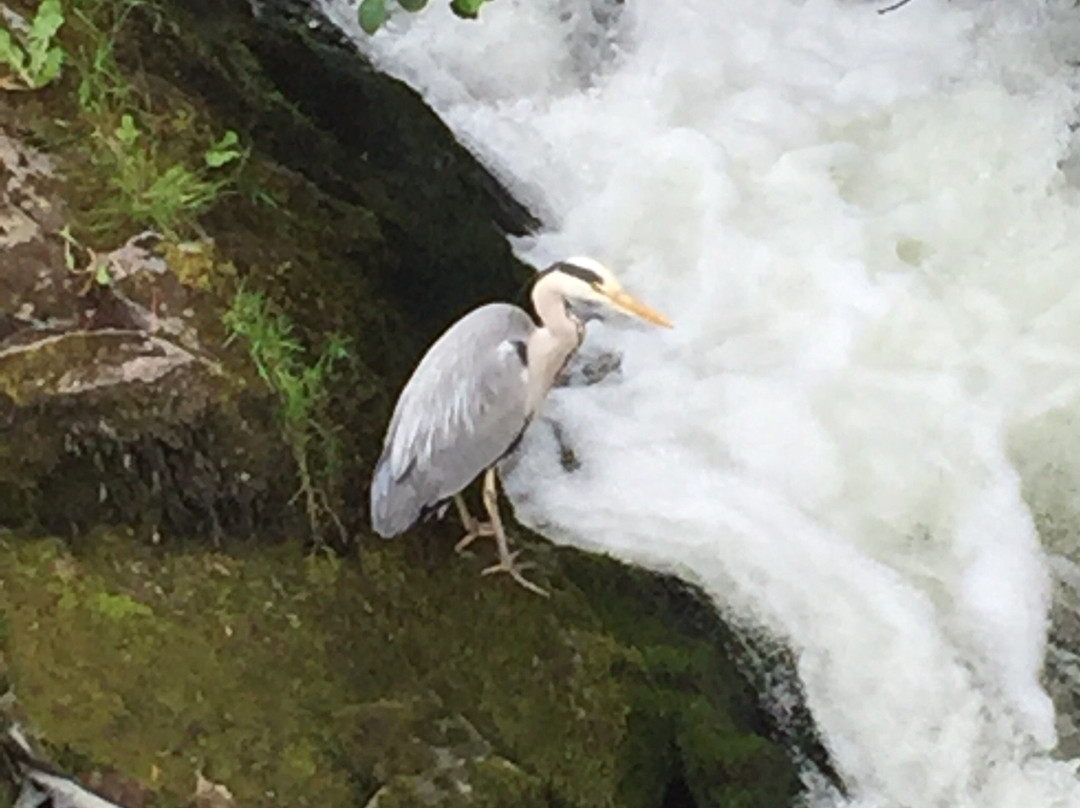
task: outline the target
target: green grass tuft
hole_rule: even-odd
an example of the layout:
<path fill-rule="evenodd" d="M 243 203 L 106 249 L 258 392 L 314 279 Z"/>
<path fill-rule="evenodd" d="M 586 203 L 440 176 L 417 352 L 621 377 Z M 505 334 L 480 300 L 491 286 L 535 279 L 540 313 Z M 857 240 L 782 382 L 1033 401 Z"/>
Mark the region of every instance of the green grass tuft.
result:
<path fill-rule="evenodd" d="M 107 177 L 108 188 L 113 192 L 92 211 L 91 230 L 115 230 L 127 222 L 142 226 L 151 226 L 170 238 L 177 238 L 184 226 L 209 209 L 232 183 L 235 177 L 218 170 L 246 158 L 246 152 L 236 147 L 237 135 L 230 130 L 218 141 L 210 145 L 204 153 L 205 167 L 192 169 L 182 163 L 169 161 L 160 154 L 155 140 L 137 126 L 132 114 L 121 115 L 120 125 L 111 130 L 98 128 L 93 132 L 97 145 L 91 158 L 102 175 Z"/>
<path fill-rule="evenodd" d="M 341 441 L 327 411 L 329 397 L 327 383 L 336 366 L 351 356 L 348 341 L 336 334 L 330 336 L 324 349 L 314 362 L 307 362 L 305 349 L 295 334 L 293 323 L 285 314 L 275 310 L 265 294 L 240 288 L 223 320 L 229 335 L 227 343 L 241 337 L 246 341 L 250 356 L 259 374 L 280 397 L 282 429 L 297 464 L 300 486 L 296 496 L 303 499 L 305 512 L 316 541 L 323 544 L 323 525 L 329 521 L 336 529 L 342 544 L 347 543 L 348 536 L 331 503 L 331 495 L 337 487 L 341 471 Z"/>

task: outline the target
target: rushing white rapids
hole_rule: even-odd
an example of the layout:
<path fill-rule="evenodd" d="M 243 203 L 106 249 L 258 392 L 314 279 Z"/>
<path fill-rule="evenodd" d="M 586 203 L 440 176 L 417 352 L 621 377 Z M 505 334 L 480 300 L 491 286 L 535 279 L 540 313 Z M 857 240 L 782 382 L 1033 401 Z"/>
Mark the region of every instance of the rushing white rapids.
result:
<path fill-rule="evenodd" d="M 623 351 L 623 373 L 594 386 L 556 391 L 548 403 L 582 465 L 571 475 L 560 467 L 551 429 L 538 422 L 508 483 L 518 516 L 550 537 L 679 574 L 703 586 L 730 617 L 765 627 L 794 647 L 810 707 L 857 806 L 1036 808 L 1080 806 L 1075 761 L 1052 760 L 1054 709 L 1038 683 L 1045 645 L 1049 573 L 1029 505 L 1031 486 L 1071 480 L 1074 487 L 1041 496 L 1076 515 L 1080 457 L 1064 452 L 1077 420 L 1059 416 L 1080 405 L 1080 206 L 1070 175 L 1070 130 L 1080 98 L 1071 61 L 1080 56 L 1080 15 L 1068 2 L 915 0 L 888 15 L 863 2 L 768 0 L 500 0 L 485 6 L 477 24 L 454 19 L 438 0 L 421 15 L 398 14 L 372 39 L 361 35 L 345 0 L 324 0 L 327 10 L 383 68 L 415 84 L 461 138 L 548 224 L 544 234 L 516 245 L 537 266 L 564 254 L 590 253 L 614 266 L 631 290 L 675 320 L 672 333 L 592 325 L 588 343 Z M 1020 475 L 1048 458 L 1063 467 L 1034 481 Z"/>

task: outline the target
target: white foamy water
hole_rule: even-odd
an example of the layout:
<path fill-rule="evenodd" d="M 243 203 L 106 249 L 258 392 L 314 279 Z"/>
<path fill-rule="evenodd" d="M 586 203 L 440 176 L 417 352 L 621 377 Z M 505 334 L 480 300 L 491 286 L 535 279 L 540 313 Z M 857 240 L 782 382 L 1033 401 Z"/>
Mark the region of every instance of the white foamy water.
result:
<path fill-rule="evenodd" d="M 1080 404 L 1080 205 L 1069 179 L 1070 124 L 1076 117 L 1080 14 L 1067 3 L 917 0 L 882 16 L 872 4 L 834 0 L 630 0 L 623 5 L 584 0 L 495 0 L 474 24 L 456 20 L 438 0 L 423 15 L 399 15 L 373 39 L 356 36 L 380 66 L 417 86 L 465 143 L 547 222 L 545 232 L 516 246 L 537 266 L 570 254 L 590 253 L 615 267 L 629 288 L 676 321 L 673 332 L 592 325 L 588 345 L 623 352 L 623 373 L 596 386 L 555 391 L 545 413 L 559 422 L 582 467 L 572 474 L 561 469 L 552 432 L 543 422 L 532 429 L 508 485 L 519 517 L 556 541 L 598 550 L 699 583 L 729 617 L 767 630 L 794 648 L 810 709 L 853 796 L 817 798 L 857 806 L 1028 808 L 1080 805 L 1074 761 L 1053 761 L 1054 714 L 1039 680 L 1044 651 L 1050 573 L 1022 488 L 1080 479 L 1080 462 L 1064 451 L 1079 420 L 1059 415 Z M 329 13 L 355 34 L 354 11 L 341 0 L 324 0 Z M 1075 488 L 1038 496 L 1078 512 Z"/>

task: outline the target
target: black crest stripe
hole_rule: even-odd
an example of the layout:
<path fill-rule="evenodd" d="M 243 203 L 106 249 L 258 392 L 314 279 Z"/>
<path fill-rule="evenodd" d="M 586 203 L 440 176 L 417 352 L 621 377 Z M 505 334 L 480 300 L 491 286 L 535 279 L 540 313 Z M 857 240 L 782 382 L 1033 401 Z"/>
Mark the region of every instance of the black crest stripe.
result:
<path fill-rule="evenodd" d="M 557 270 L 569 275 L 576 277 L 588 284 L 593 285 L 602 285 L 603 281 L 602 277 L 594 271 L 569 263 L 561 262 L 552 265 L 544 270 L 537 274 L 537 280 L 550 273 Z"/>

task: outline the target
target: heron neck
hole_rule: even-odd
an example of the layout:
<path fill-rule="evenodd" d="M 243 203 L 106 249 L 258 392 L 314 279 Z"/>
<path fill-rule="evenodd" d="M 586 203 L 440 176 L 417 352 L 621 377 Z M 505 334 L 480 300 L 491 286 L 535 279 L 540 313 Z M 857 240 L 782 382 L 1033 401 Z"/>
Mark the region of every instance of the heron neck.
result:
<path fill-rule="evenodd" d="M 532 301 L 541 324 L 541 329 L 546 329 L 558 340 L 569 345 L 571 350 L 576 347 L 579 341 L 580 322 L 570 315 L 567 309 L 566 297 L 545 278 L 536 284 L 532 293 Z"/>
<path fill-rule="evenodd" d="M 532 335 L 529 342 L 530 372 L 530 412 L 535 412 L 567 360 L 580 345 L 582 335 L 580 322 L 568 313 L 565 298 L 558 289 L 550 288 L 542 279 L 534 288 L 532 296 L 533 303 L 541 324 Z"/>

